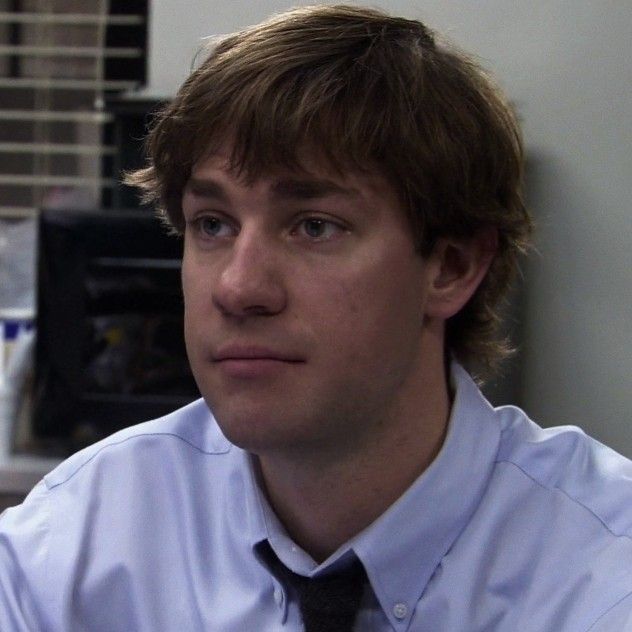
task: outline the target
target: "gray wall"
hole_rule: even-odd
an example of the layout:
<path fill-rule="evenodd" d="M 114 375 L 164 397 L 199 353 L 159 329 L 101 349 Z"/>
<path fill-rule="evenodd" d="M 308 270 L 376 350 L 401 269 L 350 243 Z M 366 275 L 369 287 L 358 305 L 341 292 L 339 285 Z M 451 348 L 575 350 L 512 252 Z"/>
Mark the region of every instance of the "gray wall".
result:
<path fill-rule="evenodd" d="M 629 201 L 632 193 L 632 102 L 630 96 L 632 69 L 629 40 L 632 25 L 632 4 L 627 0 L 536 0 L 520 3 L 510 0 L 425 0 L 383 0 L 378 6 L 409 17 L 421 18 L 479 57 L 494 72 L 518 107 L 523 122 L 529 157 L 529 198 L 538 222 L 537 250 L 525 270 L 524 341 L 520 365 L 519 403 L 543 425 L 575 424 L 632 457 L 632 225 Z M 187 74 L 202 36 L 227 33 L 294 4 L 280 0 L 232 0 L 228 3 L 217 0 L 154 0 L 150 42 L 150 95 L 171 95 Z"/>

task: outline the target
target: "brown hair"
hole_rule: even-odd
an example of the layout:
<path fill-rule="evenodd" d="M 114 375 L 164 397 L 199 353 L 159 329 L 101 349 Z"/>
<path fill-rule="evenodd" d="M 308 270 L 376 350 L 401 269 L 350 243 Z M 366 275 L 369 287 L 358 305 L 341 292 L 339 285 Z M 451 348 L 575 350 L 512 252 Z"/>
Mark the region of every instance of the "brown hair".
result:
<path fill-rule="evenodd" d="M 340 5 L 299 8 L 224 38 L 184 83 L 174 100 L 159 114 L 146 142 L 150 166 L 128 175 L 127 182 L 143 189 L 145 202 L 153 203 L 176 231 L 183 232 L 182 192 L 195 162 L 227 141 L 233 143 L 232 166 L 251 179 L 279 167 L 299 168 L 302 152 L 314 153 L 334 169 L 381 172 L 392 183 L 403 199 L 421 255 L 429 254 L 438 236 L 467 237 L 484 227 L 498 228 L 498 251 L 486 277 L 468 304 L 446 324 L 446 349 L 479 376 L 508 351 L 503 341 L 497 339 L 498 307 L 516 271 L 518 254 L 526 248 L 532 225 L 522 197 L 523 154 L 520 133 L 512 108 L 492 81 L 473 59 L 447 44 L 437 42 L 434 33 L 417 21 L 389 16 L 377 10 Z"/>

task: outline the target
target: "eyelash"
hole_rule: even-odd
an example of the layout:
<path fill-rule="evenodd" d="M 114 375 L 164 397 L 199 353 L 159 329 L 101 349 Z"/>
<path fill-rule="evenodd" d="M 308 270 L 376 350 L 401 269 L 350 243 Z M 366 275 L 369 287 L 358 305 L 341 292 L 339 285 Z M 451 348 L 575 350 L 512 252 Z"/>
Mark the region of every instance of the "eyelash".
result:
<path fill-rule="evenodd" d="M 233 236 L 238 233 L 238 229 L 229 221 L 217 215 L 203 215 L 194 219 L 191 223 L 196 233 L 204 239 L 222 239 L 227 235 L 209 234 L 204 230 L 204 222 L 213 221 L 220 225 L 220 228 L 225 227 L 229 228 L 232 233 L 228 237 Z M 340 222 L 316 215 L 302 217 L 295 222 L 290 232 L 291 235 L 297 235 L 301 227 L 305 227 L 310 222 L 317 223 L 320 227 L 325 226 L 330 232 L 343 233 L 348 231 L 348 228 Z M 303 235 L 307 240 L 315 243 L 328 241 L 336 237 L 332 235 L 326 236 L 311 236 L 304 231 Z"/>
<path fill-rule="evenodd" d="M 347 232 L 347 228 L 340 223 L 330 219 L 323 218 L 319 216 L 310 216 L 299 219 L 301 220 L 296 224 L 296 228 L 292 229 L 291 233 L 295 234 L 300 226 L 306 228 L 309 222 L 317 223 L 320 227 L 324 226 L 334 230 L 337 233 Z M 317 242 L 322 241 L 327 241 L 334 237 L 323 237 L 319 236 L 317 237 L 309 235 L 305 230 L 305 235 L 309 240 Z"/>
<path fill-rule="evenodd" d="M 231 233 L 235 233 L 236 231 L 234 227 L 231 223 L 215 215 L 204 215 L 197 218 L 192 222 L 197 232 L 204 237 L 209 238 L 218 238 L 218 235 L 210 235 L 205 232 L 204 227 L 204 222 L 211 221 L 215 221 L 215 222 L 231 229 Z"/>

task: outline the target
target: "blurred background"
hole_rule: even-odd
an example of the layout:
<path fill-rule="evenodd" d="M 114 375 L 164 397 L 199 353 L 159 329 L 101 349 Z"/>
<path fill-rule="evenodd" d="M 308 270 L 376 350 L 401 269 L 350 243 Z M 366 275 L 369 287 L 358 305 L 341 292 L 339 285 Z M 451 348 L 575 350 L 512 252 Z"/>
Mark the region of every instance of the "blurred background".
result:
<path fill-rule="evenodd" d="M 189 0 L 185 5 L 175 0 L 0 0 L 0 312 L 4 342 L 0 418 L 5 456 L 0 455 L 0 492 L 29 486 L 56 459 L 122 425 L 156 415 L 196 396 L 179 337 L 178 241 L 166 239 L 146 208 L 140 208 L 132 192 L 120 184 L 120 171 L 140 165 L 140 142 L 153 110 L 172 96 L 191 69 L 204 38 L 234 31 L 284 9 L 310 2 Z M 632 458 L 632 222 L 630 208 L 632 169 L 632 58 L 629 45 L 632 4 L 618 0 L 533 0 L 527 4 L 502 0 L 385 0 L 371 5 L 425 22 L 474 55 L 494 74 L 515 105 L 522 122 L 527 152 L 527 199 L 537 221 L 536 248 L 527 261 L 508 310 L 508 329 L 520 350 L 501 378 L 486 388 L 493 403 L 517 403 L 542 425 L 574 424 Z M 23 460 L 23 453 L 39 454 L 37 465 Z"/>

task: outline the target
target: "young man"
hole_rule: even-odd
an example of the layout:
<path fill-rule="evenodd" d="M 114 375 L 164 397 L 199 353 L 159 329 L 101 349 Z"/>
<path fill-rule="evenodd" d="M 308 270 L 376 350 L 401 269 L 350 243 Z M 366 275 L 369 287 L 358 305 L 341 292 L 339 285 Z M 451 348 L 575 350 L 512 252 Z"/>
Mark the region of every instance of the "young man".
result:
<path fill-rule="evenodd" d="M 422 24 L 361 8 L 321 6 L 295 10 L 222 40 L 183 86 L 149 135 L 149 167 L 131 176 L 184 240 L 183 279 L 187 349 L 203 399 L 162 419 L 127 429 L 69 459 L 41 482 L 21 507 L 7 511 L 0 521 L 0 626 L 1 630 L 120 631 L 382 630 L 444 632 L 504 630 L 567 632 L 632 630 L 632 468 L 629 462 L 571 427 L 543 431 L 516 408 L 491 409 L 469 374 L 484 377 L 504 349 L 495 337 L 497 304 L 506 291 L 532 227 L 521 197 L 522 155 L 517 122 L 501 94 L 471 59 L 442 43 Z"/>

